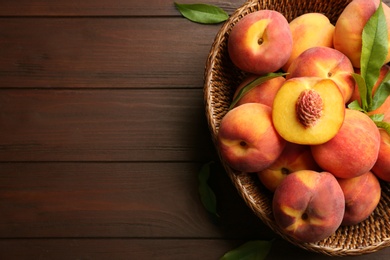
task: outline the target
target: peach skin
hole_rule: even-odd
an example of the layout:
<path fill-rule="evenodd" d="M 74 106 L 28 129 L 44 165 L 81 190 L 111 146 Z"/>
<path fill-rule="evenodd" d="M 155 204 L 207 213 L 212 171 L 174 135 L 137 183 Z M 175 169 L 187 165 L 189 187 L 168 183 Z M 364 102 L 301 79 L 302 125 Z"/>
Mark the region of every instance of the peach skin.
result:
<path fill-rule="evenodd" d="M 271 118 L 271 107 L 258 103 L 247 103 L 229 110 L 222 119 L 220 125 L 218 132 L 217 141 L 221 157 L 233 168 L 239 171 L 248 172 L 257 172 L 262 170 L 271 165 L 279 156 L 282 152 L 286 142 L 280 136 L 274 128 Z"/>
<path fill-rule="evenodd" d="M 292 173 L 285 178 L 277 188 L 274 194 L 272 205 L 275 221 L 286 234 L 301 242 L 317 242 L 326 238 L 333 234 L 341 224 L 344 215 L 345 207 L 345 201 L 343 192 L 335 177 L 330 173 L 305 170 Z"/>

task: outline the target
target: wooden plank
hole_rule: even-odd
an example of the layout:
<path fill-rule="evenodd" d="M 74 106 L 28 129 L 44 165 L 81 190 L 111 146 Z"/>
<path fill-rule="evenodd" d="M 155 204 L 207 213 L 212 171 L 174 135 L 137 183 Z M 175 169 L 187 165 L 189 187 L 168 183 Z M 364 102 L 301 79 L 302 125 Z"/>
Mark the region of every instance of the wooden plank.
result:
<path fill-rule="evenodd" d="M 14 0 L 1 3 L 0 16 L 180 16 L 173 3 L 175 1 L 167 0 L 151 0 L 147 1 L 127 0 L 84 0 L 80 1 L 74 0 L 55 1 L 47 0 Z M 216 5 L 230 14 L 237 8 L 246 2 L 245 0 L 237 0 L 233 1 L 223 0 L 205 0 L 201 3 Z M 189 0 L 176 1 L 182 3 L 194 3 L 197 1 Z M 390 5 L 390 0 L 382 0 L 388 5 Z M 289 3 L 293 5 L 295 3 Z"/>
<path fill-rule="evenodd" d="M 197 176 L 202 164 L 196 163 L 0 163 L 0 238 L 62 238 L 66 237 L 83 238 L 108 238 L 220 238 L 270 238 L 274 234 L 244 204 L 226 175 L 219 171 L 214 171 L 214 188 L 218 203 L 218 211 L 221 217 L 218 222 L 214 222 L 201 203 L 199 197 Z"/>
<path fill-rule="evenodd" d="M 17 0 L 2 2 L 0 10 L 0 16 L 178 16 L 180 15 L 174 6 L 174 1 L 168 0 L 163 1 L 159 0 L 140 1 L 136 0 L 102 0 L 98 1 L 94 0 L 84 0 L 80 1 L 76 0 L 57 1 L 45 0 Z M 224 0 L 205 0 L 204 3 L 215 5 L 221 7 L 227 12 L 231 13 L 245 2 L 245 0 L 232 1 Z M 178 3 L 195 3 L 191 0 L 182 0 Z"/>
<path fill-rule="evenodd" d="M 94 259 L 94 260 L 107 259 L 125 260 L 132 259 L 159 259 L 163 260 L 186 259 L 219 259 L 223 254 L 241 243 L 241 241 L 221 240 L 204 239 L 200 240 L 194 239 L 187 239 L 183 240 L 173 239 L 101 239 L 97 240 L 91 239 L 62 239 L 48 240 L 50 239 L 36 240 L 17 239 L 15 240 L 0 240 L 0 259 L 55 259 L 59 260 L 80 259 Z"/>
<path fill-rule="evenodd" d="M 133 259 L 157 259 L 162 260 L 189 259 L 208 259 L 213 260 L 218 259 L 230 250 L 232 250 L 246 242 L 246 240 L 195 239 L 187 239 L 183 240 L 175 239 L 0 239 L 0 259 L 55 259 L 59 260 L 78 259 L 95 259 L 93 260 L 108 259 L 124 260 Z M 270 252 L 264 260 L 287 259 L 314 260 L 332 260 L 334 257 L 307 251 L 292 245 L 279 239 L 274 242 Z M 364 255 L 343 257 L 342 260 L 387 260 L 390 256 L 390 247 L 377 252 Z"/>
<path fill-rule="evenodd" d="M 0 18 L 0 88 L 203 88 L 204 68 L 209 50 L 220 25 L 199 25 L 182 18 L 118 18 L 114 19 L 106 18 L 29 18 L 25 19 L 5 18 Z"/>
<path fill-rule="evenodd" d="M 185 90 L 150 90 L 146 89 L 128 90 L 44 90 L 21 89 L 17 90 L 0 90 L 0 161 L 182 161 L 206 161 L 214 156 L 214 150 L 209 133 L 203 106 L 203 93 L 201 89 Z"/>

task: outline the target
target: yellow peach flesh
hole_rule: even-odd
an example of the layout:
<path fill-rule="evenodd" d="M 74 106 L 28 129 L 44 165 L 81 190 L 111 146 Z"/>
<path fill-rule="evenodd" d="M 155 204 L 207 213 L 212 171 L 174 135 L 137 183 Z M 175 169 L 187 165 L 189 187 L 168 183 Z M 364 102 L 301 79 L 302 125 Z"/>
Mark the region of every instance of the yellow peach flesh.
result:
<path fill-rule="evenodd" d="M 300 144 L 319 144 L 327 141 L 334 137 L 341 126 L 344 118 L 344 99 L 337 85 L 332 80 L 310 77 L 288 79 L 280 89 L 275 97 L 273 107 L 272 116 L 275 128 L 282 137 L 288 141 Z M 321 115 L 313 125 L 308 127 L 298 121 L 296 108 L 299 97 L 305 90 L 314 90 L 320 97 L 323 104 Z"/>

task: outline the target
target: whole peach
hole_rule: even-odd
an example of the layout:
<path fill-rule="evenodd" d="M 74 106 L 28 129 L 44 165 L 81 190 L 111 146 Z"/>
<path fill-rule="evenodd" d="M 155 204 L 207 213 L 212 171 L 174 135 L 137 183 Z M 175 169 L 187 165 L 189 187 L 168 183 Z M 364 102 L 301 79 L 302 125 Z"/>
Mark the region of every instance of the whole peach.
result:
<path fill-rule="evenodd" d="M 272 203 L 273 213 L 276 222 L 286 234 L 302 242 L 316 242 L 326 238 L 334 233 L 340 225 L 344 215 L 345 205 L 345 201 L 343 192 L 335 177 L 331 173 L 306 170 L 290 173 L 276 189 L 274 195 Z"/>
<path fill-rule="evenodd" d="M 282 69 L 286 72 L 293 61 L 304 51 L 312 47 L 321 46 L 329 47 L 333 47 L 334 25 L 330 23 L 328 17 L 321 13 L 314 12 L 312 13 L 306 13 L 295 18 L 289 24 L 293 40 L 293 44 L 291 54 L 287 62 L 283 65 Z"/>
<path fill-rule="evenodd" d="M 328 47 L 319 46 L 310 48 L 301 53 L 291 64 L 288 70 L 287 79 L 295 77 L 301 77 L 308 76 L 326 78 L 332 79 L 338 86 L 343 95 L 345 103 L 351 98 L 355 85 L 355 81 L 351 74 L 354 73 L 354 69 L 348 57 L 339 51 L 335 49 Z"/>
<path fill-rule="evenodd" d="M 345 179 L 338 179 L 339 184 L 343 191 L 345 199 L 345 211 L 342 223 L 341 225 L 354 225 L 359 223 L 369 217 L 374 210 L 377 206 L 380 200 L 381 196 L 381 189 L 380 184 L 377 178 L 373 173 L 369 171 L 357 177 Z"/>
<path fill-rule="evenodd" d="M 371 170 L 378 157 L 380 142 L 380 136 L 378 128 L 368 115 L 356 110 L 346 109 L 344 121 L 336 136 L 327 142 L 319 145 L 315 145 L 311 146 L 312 153 L 314 158 L 321 168 L 333 174 L 339 178 L 352 178 L 363 174 Z"/>
<path fill-rule="evenodd" d="M 228 39 L 228 50 L 229 56 L 233 63 L 240 69 L 247 72 L 259 75 L 279 70 L 283 66 L 290 56 L 292 48 L 292 37 L 288 22 L 282 14 L 276 11 L 263 9 L 246 15 L 233 26 Z"/>
<path fill-rule="evenodd" d="M 271 165 L 279 156 L 282 152 L 286 142 L 281 138 L 274 128 L 271 117 L 271 107 L 258 103 L 246 103 L 228 111 L 221 121 L 218 131 L 217 141 L 220 154 L 227 164 L 238 171 L 251 172 L 257 172 L 262 170 Z"/>

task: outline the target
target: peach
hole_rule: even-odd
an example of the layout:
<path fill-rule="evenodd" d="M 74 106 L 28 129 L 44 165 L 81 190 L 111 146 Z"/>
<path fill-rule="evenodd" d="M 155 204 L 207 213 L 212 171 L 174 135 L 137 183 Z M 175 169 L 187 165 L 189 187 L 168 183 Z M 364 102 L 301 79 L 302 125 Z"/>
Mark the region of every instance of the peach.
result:
<path fill-rule="evenodd" d="M 354 67 L 360 68 L 360 62 L 362 46 L 362 32 L 367 22 L 377 9 L 379 5 L 380 0 L 353 0 L 348 4 L 340 15 L 335 25 L 334 38 L 333 47 L 345 54 L 351 61 Z M 387 24 L 390 25 L 390 9 L 384 2 L 382 4 L 386 18 Z M 384 64 L 390 62 L 390 53 L 389 51 Z M 390 41 L 390 26 L 388 26 L 388 38 Z M 390 44 L 389 49 L 390 51 Z"/>
<path fill-rule="evenodd" d="M 320 144 L 326 142 L 335 136 L 339 130 L 344 120 L 345 106 L 344 99 L 339 88 L 333 80 L 316 77 L 297 77 L 288 79 L 279 90 L 274 99 L 272 114 L 273 123 L 278 133 L 287 141 L 299 144 L 307 145 Z"/>
<path fill-rule="evenodd" d="M 270 10 L 259 10 L 245 16 L 234 25 L 230 33 L 228 40 L 228 49 L 229 57 L 236 66 L 243 71 L 259 75 L 277 71 L 283 66 L 290 56 L 292 48 L 292 37 L 288 22 L 282 14 L 276 11 Z"/>
<path fill-rule="evenodd" d="M 320 47 L 313 47 L 302 52 L 291 64 L 287 72 L 288 72 L 287 79 L 295 77 L 302 77 L 306 76 L 326 78 L 332 79 L 338 86 L 343 95 L 345 104 L 351 97 L 355 86 L 355 81 L 352 75 L 354 73 L 354 69 L 348 57 L 339 51 L 329 47 L 318 46 Z"/>
<path fill-rule="evenodd" d="M 378 156 L 377 160 L 372 169 L 372 170 L 377 177 L 387 182 L 390 182 L 390 135 L 383 129 L 379 128 L 380 136 L 381 136 L 380 147 Z M 383 121 L 390 123 L 390 108 L 388 108 L 386 112 L 385 114 L 384 112 L 384 117 Z M 386 100 L 390 100 L 389 96 Z"/>
<path fill-rule="evenodd" d="M 381 189 L 380 184 L 377 178 L 373 173 L 369 171 L 357 177 L 345 179 L 338 179 L 339 184 L 344 193 L 345 201 L 345 211 L 343 219 L 341 225 L 354 225 L 359 223 L 368 218 L 375 209 L 380 201 L 381 195 Z"/>
<path fill-rule="evenodd" d="M 270 107 L 259 103 L 246 103 L 228 111 L 222 119 L 218 131 L 217 141 L 220 154 L 223 160 L 233 168 L 239 171 L 250 172 L 257 172 L 262 170 L 271 165 L 279 156 L 282 152 L 286 142 L 281 138 L 274 128 L 272 123 Z"/>
<path fill-rule="evenodd" d="M 285 81 L 284 77 L 280 76 L 266 81 L 256 86 L 248 92 L 237 102 L 235 106 L 238 106 L 245 103 L 261 103 L 266 105 L 272 107 L 274 97 L 281 86 Z M 235 99 L 240 91 L 248 84 L 254 80 L 259 76 L 255 75 L 250 75 L 238 86 L 234 94 L 233 99 Z"/>
<path fill-rule="evenodd" d="M 273 213 L 277 225 L 288 235 L 302 242 L 316 242 L 325 239 L 334 233 L 340 225 L 344 215 L 345 205 L 345 201 L 343 192 L 335 177 L 331 173 L 325 172 L 319 172 L 308 170 L 303 170 L 289 174 L 276 189 L 274 195 L 272 203 Z"/>
<path fill-rule="evenodd" d="M 272 192 L 274 192 L 278 186 L 287 175 L 293 172 L 301 170 L 311 170 L 320 171 L 320 168 L 314 160 L 311 153 L 310 147 L 308 146 L 291 143 L 287 142 L 285 147 L 282 153 L 274 163 L 266 169 L 257 173 L 258 177 L 262 183 L 266 188 Z"/>
<path fill-rule="evenodd" d="M 356 110 L 346 109 L 344 121 L 336 136 L 327 142 L 319 145 L 311 146 L 312 153 L 314 158 L 321 168 L 333 174 L 339 178 L 352 178 L 363 174 L 371 170 L 378 157 L 380 142 L 380 136 L 378 128 L 368 115 Z"/>
<path fill-rule="evenodd" d="M 282 68 L 286 72 L 290 65 L 296 57 L 297 57 L 304 51 L 312 47 L 321 46 L 329 47 L 333 47 L 333 36 L 335 27 L 331 24 L 329 20 L 324 14 L 318 13 L 306 13 L 299 16 L 292 20 L 289 24 L 293 40 L 293 44 L 291 54 L 288 60 Z"/>

